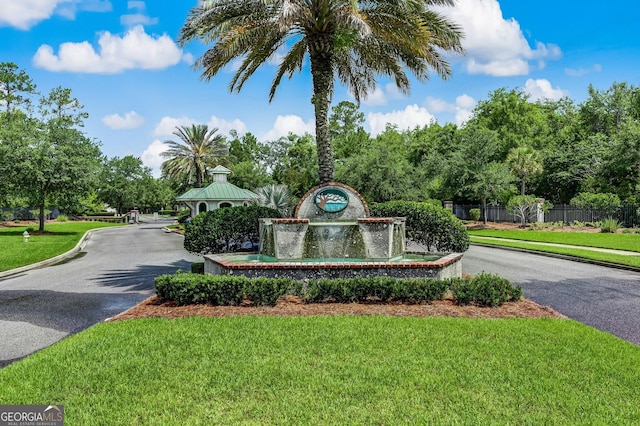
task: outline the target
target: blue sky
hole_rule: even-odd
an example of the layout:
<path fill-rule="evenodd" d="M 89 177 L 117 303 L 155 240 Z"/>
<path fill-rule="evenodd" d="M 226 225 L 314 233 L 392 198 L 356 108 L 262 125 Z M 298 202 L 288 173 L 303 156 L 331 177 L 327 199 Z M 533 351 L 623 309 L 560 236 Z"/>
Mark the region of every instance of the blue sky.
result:
<path fill-rule="evenodd" d="M 200 123 L 219 128 L 226 136 L 231 129 L 254 134 L 262 141 L 274 140 L 288 133 L 313 133 L 314 117 L 310 102 L 311 88 L 308 67 L 290 80 L 283 80 L 273 102 L 268 103 L 268 90 L 275 68 L 270 63 L 258 71 L 239 94 L 227 91 L 233 70 L 225 70 L 209 82 L 201 81 L 199 73 L 190 66 L 207 48 L 196 42 L 181 49 L 174 41 L 190 9 L 197 4 L 196 0 L 169 1 L 79 0 L 0 0 L 0 62 L 13 61 L 30 76 L 44 95 L 56 86 L 69 87 L 90 115 L 85 126 L 86 135 L 100 141 L 103 153 L 109 157 L 131 155 L 139 157 L 157 172 L 162 161 L 160 154 L 176 126 Z M 366 129 L 375 135 L 383 130 L 388 121 L 402 129 L 425 125 L 430 121 L 463 123 L 479 100 L 487 99 L 490 92 L 502 87 L 524 89 L 534 99 L 568 96 L 577 102 L 585 101 L 589 84 L 604 91 L 615 81 L 640 86 L 640 7 L 636 0 L 618 0 L 614 6 L 592 0 L 576 1 L 458 0 L 457 7 L 441 10 L 462 27 L 466 35 L 463 45 L 468 53 L 464 56 L 450 56 L 454 74 L 446 82 L 434 75 L 428 83 L 413 83 L 411 96 L 400 96 L 385 78 L 378 81 L 379 87 L 360 107 L 366 118 Z M 353 99 L 341 86 L 334 93 L 334 103 Z"/>

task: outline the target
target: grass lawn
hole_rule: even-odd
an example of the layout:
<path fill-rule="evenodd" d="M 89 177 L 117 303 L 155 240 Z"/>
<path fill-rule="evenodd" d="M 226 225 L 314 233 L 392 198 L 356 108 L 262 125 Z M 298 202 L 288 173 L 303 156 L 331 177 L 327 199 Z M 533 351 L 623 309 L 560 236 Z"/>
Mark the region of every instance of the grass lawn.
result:
<path fill-rule="evenodd" d="M 438 424 L 640 424 L 640 347 L 571 320 L 531 319 L 486 320 L 455 318 L 420 318 L 368 316 L 338 316 L 334 317 L 237 317 L 223 318 L 149 319 L 102 323 L 0 370 L 0 404 L 64 404 L 67 423 L 72 424 Z"/>
<path fill-rule="evenodd" d="M 481 236 L 503 238 L 550 243 L 554 243 L 622 250 L 640 252 L 640 235 L 634 234 L 591 233 L 538 231 L 514 230 L 475 230 L 471 229 L 468 233 L 472 236 Z"/>
<path fill-rule="evenodd" d="M 98 228 L 113 226 L 120 226 L 120 224 L 97 222 L 63 222 L 59 223 L 47 223 L 45 227 L 45 234 L 38 235 L 30 230 L 37 230 L 37 225 L 22 226 L 0 227 L 0 272 L 16 268 L 51 258 L 71 250 L 88 230 Z M 23 232 L 28 229 L 32 234 L 28 243 L 23 242 Z"/>
<path fill-rule="evenodd" d="M 630 256 L 579 249 L 568 247 L 552 247 L 531 244 L 527 241 L 534 242 L 554 243 L 580 246 L 623 250 L 635 252 L 640 252 L 640 235 L 634 234 L 581 233 L 575 232 L 558 232 L 514 230 L 469 230 L 471 242 L 492 245 L 517 248 L 572 256 L 587 259 L 635 267 L 640 267 L 640 256 Z M 518 242 L 493 240 L 486 240 L 474 237 L 489 237 L 519 240 Z"/>

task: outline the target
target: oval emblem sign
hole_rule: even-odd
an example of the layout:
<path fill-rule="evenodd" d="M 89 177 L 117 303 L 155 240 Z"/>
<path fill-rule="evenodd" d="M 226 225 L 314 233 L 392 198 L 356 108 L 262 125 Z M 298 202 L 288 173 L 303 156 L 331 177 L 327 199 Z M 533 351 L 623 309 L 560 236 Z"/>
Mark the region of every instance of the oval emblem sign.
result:
<path fill-rule="evenodd" d="M 315 196 L 314 201 L 317 207 L 326 212 L 333 213 L 343 210 L 348 206 L 348 194 L 340 188 L 334 187 L 326 188 L 318 192 Z"/>

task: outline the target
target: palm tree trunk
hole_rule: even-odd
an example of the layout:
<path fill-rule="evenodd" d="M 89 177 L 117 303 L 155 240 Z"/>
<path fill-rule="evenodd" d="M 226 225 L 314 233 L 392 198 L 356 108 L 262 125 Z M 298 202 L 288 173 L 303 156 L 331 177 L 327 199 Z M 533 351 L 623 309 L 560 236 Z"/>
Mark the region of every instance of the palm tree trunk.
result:
<path fill-rule="evenodd" d="M 316 141 L 319 170 L 318 171 L 319 179 L 321 184 L 332 182 L 334 178 L 334 168 L 328 122 L 329 106 L 330 106 L 333 82 L 332 57 L 332 45 L 329 34 L 314 43 L 310 43 L 309 49 L 311 62 L 311 71 L 313 83 L 313 93 L 312 102 L 314 106 L 315 116 Z M 330 45 L 329 49 L 325 48 Z"/>

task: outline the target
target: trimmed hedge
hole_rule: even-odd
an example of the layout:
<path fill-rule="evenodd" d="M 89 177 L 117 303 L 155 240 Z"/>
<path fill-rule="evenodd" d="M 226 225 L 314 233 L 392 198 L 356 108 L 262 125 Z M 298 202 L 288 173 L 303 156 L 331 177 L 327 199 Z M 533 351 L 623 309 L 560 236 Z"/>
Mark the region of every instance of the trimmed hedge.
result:
<path fill-rule="evenodd" d="M 461 306 L 474 302 L 481 306 L 497 306 L 504 302 L 519 300 L 522 294 L 520 287 L 513 287 L 508 280 L 493 275 L 481 274 L 474 278 L 447 280 L 423 279 L 398 279 L 387 277 L 365 277 L 345 279 L 324 279 L 302 282 L 287 278 L 249 278 L 242 276 L 179 273 L 171 275 L 162 275 L 155 278 L 156 293 L 161 299 L 174 301 L 177 305 L 200 304 L 208 303 L 215 305 L 238 305 L 244 302 L 259 306 L 274 306 L 280 296 L 287 295 L 299 296 L 306 303 L 336 302 L 340 303 L 365 302 L 385 302 L 398 301 L 406 303 L 426 303 L 443 299 L 449 290 Z"/>
<path fill-rule="evenodd" d="M 470 240 L 467 230 L 463 223 L 453 215 L 451 211 L 429 202 L 392 201 L 369 206 L 371 215 L 378 217 L 405 217 L 407 238 L 426 247 L 430 251 L 441 252 L 455 252 L 462 253 L 469 248 Z"/>

